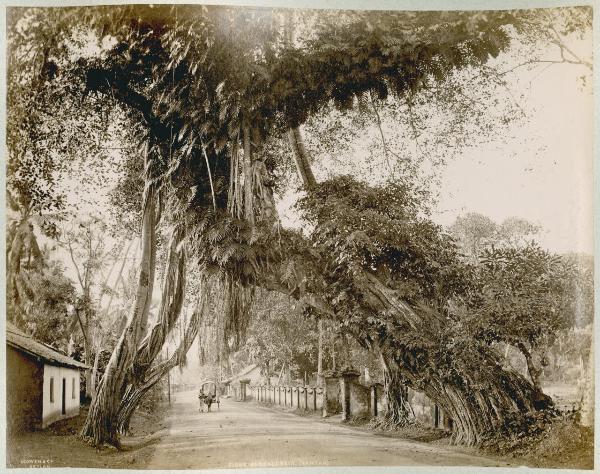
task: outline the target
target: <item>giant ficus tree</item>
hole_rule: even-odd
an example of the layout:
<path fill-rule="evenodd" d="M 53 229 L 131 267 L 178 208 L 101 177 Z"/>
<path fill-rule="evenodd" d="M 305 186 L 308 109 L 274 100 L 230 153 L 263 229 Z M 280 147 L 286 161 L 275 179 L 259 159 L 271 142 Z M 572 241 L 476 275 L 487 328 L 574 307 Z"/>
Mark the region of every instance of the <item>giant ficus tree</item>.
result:
<path fill-rule="evenodd" d="M 380 100 L 392 97 L 403 100 L 451 78 L 458 70 L 484 69 L 485 63 L 510 45 L 510 29 L 536 12 L 319 12 L 306 12 L 305 23 L 311 27 L 296 32 L 298 39 L 290 42 L 280 10 L 182 6 L 105 7 L 62 10 L 61 35 L 82 27 L 107 40 L 102 52 L 92 57 L 70 54 L 54 61 L 57 76 L 73 84 L 68 93 L 84 103 L 91 100 L 122 111 L 138 134 L 141 148 L 126 157 L 130 170 L 144 169 L 138 189 L 142 249 L 136 300 L 92 402 L 82 434 L 97 444 L 108 442 L 116 445 L 143 393 L 171 367 L 191 343 L 188 337 L 168 363 L 155 364 L 156 358 L 180 314 L 188 269 L 195 266 L 204 278 L 218 278 L 224 295 L 223 328 L 224 347 L 235 348 L 244 340 L 255 286 L 287 293 L 323 316 L 339 322 L 364 345 L 380 353 L 396 386 L 399 380 L 425 392 L 455 419 L 455 440 L 469 444 L 480 443 L 501 425 L 549 405 L 549 400 L 519 374 L 503 369 L 496 354 L 485 341 L 461 332 L 460 317 L 446 304 L 462 287 L 460 266 L 454 260 L 452 247 L 438 229 L 416 212 L 418 200 L 409 187 L 370 187 L 350 179 L 316 183 L 296 127 L 328 107 L 348 110 L 367 96 Z M 310 237 L 279 228 L 273 193 L 278 159 L 266 150 L 269 137 L 289 135 L 308 196 L 302 205 L 305 219 L 315 227 Z M 157 236 L 170 228 L 161 306 L 154 325 L 149 328 L 149 309 L 155 281 Z M 198 315 L 189 323 L 190 338 L 197 331 Z"/>

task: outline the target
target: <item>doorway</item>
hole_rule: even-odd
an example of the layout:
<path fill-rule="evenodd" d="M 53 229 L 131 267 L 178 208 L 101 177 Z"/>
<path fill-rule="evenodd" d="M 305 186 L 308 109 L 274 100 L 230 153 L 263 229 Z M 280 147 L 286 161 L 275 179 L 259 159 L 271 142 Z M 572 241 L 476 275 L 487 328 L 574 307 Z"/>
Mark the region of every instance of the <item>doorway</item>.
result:
<path fill-rule="evenodd" d="M 66 413 L 66 378 L 63 378 L 62 381 L 62 414 L 65 415 Z"/>

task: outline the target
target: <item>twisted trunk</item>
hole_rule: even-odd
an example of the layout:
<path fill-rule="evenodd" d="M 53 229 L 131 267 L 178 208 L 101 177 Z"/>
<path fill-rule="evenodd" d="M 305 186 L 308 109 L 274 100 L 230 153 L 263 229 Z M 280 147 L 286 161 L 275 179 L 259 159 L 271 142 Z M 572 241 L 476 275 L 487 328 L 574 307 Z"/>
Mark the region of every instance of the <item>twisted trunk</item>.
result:
<path fill-rule="evenodd" d="M 97 393 L 92 402 L 81 435 L 97 446 L 107 443 L 119 447 L 117 418 L 121 400 L 121 396 L 127 374 L 135 359 L 137 348 L 146 326 L 153 290 L 155 270 L 156 250 L 156 229 L 158 192 L 153 185 L 148 185 L 145 190 L 142 225 L 142 251 L 136 298 L 133 310 L 110 358 L 103 376 L 99 383 Z"/>
<path fill-rule="evenodd" d="M 184 233 L 179 229 L 172 234 L 167 261 L 166 275 L 161 298 L 161 302 L 157 320 L 153 327 L 139 345 L 132 368 L 130 382 L 135 383 L 136 379 L 144 377 L 146 371 L 160 352 L 167 337 L 180 315 L 183 304 L 185 292 L 186 258 L 184 247 L 182 243 Z"/>
<path fill-rule="evenodd" d="M 129 385 L 126 390 L 119 409 L 117 417 L 117 429 L 120 434 L 125 434 L 129 429 L 131 418 L 137 407 L 145 394 L 168 373 L 168 371 L 182 363 L 185 357 L 198 333 L 199 326 L 206 309 L 206 297 L 204 297 L 201 304 L 197 306 L 187 326 L 184 336 L 177 349 L 169 359 L 154 366 L 145 373 L 145 378 L 135 385 Z"/>
<path fill-rule="evenodd" d="M 383 368 L 384 378 L 384 387 L 387 403 L 387 409 L 385 417 L 390 423 L 401 426 L 406 424 L 414 417 L 412 411 L 408 398 L 408 389 L 397 365 L 393 360 L 388 360 L 384 354 L 380 352 L 380 357 Z"/>
<path fill-rule="evenodd" d="M 386 345 L 384 351 L 391 366 L 406 380 L 408 385 L 415 389 L 423 392 L 443 410 L 453 420 L 453 442 L 458 444 L 478 445 L 496 435 L 501 428 L 524 419 L 529 413 L 545 408 L 551 404 L 551 400 L 540 392 L 520 374 L 502 368 L 500 356 L 483 343 L 467 356 L 460 350 L 455 351 L 449 350 L 445 355 L 446 363 L 431 352 L 424 351 L 417 357 L 412 357 L 406 351 L 399 355 L 398 346 L 392 339 Z M 462 365 L 462 370 L 456 367 Z"/>
<path fill-rule="evenodd" d="M 32 292 L 25 272 L 22 272 L 21 265 L 21 261 L 26 255 L 26 242 L 30 243 L 29 256 L 30 260 L 32 254 L 38 261 L 38 268 L 40 268 L 40 261 L 41 255 L 33 234 L 33 227 L 27 217 L 23 217 L 21 221 L 16 225 L 15 232 L 11 242 L 7 257 L 7 266 L 6 270 L 7 284 L 6 292 L 7 296 L 7 303 L 12 305 L 12 311 L 9 311 L 7 315 L 9 320 L 14 323 L 18 323 L 18 317 L 22 318 L 25 313 L 23 302 L 27 299 L 28 295 L 32 297 Z"/>

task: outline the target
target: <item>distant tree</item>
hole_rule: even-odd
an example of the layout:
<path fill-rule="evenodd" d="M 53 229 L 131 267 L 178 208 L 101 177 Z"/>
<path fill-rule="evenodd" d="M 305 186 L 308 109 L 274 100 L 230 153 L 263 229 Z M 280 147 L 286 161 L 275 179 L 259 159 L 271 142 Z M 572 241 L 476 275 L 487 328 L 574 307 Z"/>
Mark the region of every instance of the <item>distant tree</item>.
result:
<path fill-rule="evenodd" d="M 271 294 L 264 292 L 253 305 L 253 314 L 252 322 L 248 329 L 247 338 L 242 350 L 248 361 L 258 363 L 262 368 L 265 375 L 278 371 L 284 366 L 299 374 L 303 377 L 304 372 L 312 373 L 316 368 L 317 346 L 317 336 L 315 320 L 303 315 L 301 306 L 289 298 L 277 293 Z"/>
<path fill-rule="evenodd" d="M 497 231 L 497 224 L 490 218 L 481 214 L 475 213 L 469 213 L 463 216 L 459 216 L 449 230 L 459 244 L 464 253 L 472 259 L 477 259 L 484 248 L 494 241 Z"/>
<path fill-rule="evenodd" d="M 98 312 L 98 301 L 101 273 L 107 264 L 108 251 L 106 247 L 106 224 L 100 219 L 95 216 L 84 220 L 73 222 L 69 228 L 65 227 L 57 238 L 59 243 L 68 254 L 78 282 L 78 294 L 74 305 L 72 329 L 78 328 L 81 332 L 83 343 L 83 350 L 84 362 L 91 368 L 94 360 L 94 354 L 99 348 L 95 347 L 93 336 L 98 332 L 100 324 Z M 86 369 L 85 395 L 91 398 L 94 392 L 94 383 L 91 369 Z"/>
<path fill-rule="evenodd" d="M 541 391 L 540 376 L 544 367 L 548 364 L 547 350 L 560 332 L 571 326 L 568 311 L 571 298 L 569 284 L 573 274 L 573 268 L 558 256 L 540 248 L 537 244 L 531 243 L 521 247 L 509 247 L 484 249 L 476 274 L 478 284 L 474 307 L 470 308 L 470 315 L 467 319 L 477 336 L 488 342 L 502 342 L 514 346 L 524 355 L 529 375 L 535 387 Z"/>
<path fill-rule="evenodd" d="M 570 274 L 570 278 L 568 284 L 570 298 L 567 310 L 567 316 L 571 326 L 577 328 L 583 328 L 592 324 L 594 320 L 594 257 L 591 255 L 570 253 L 562 256 L 563 261 L 570 266 L 573 270 Z"/>
<path fill-rule="evenodd" d="M 69 340 L 69 330 L 71 319 L 68 313 L 68 307 L 73 304 L 76 298 L 75 289 L 71 281 L 64 276 L 64 269 L 60 262 L 47 258 L 43 272 L 32 272 L 28 276 L 32 291 L 32 298 L 25 303 L 26 312 L 23 316 L 23 321 L 26 331 L 38 340 L 53 346 L 62 351 L 67 352 Z"/>
<path fill-rule="evenodd" d="M 516 217 L 509 217 L 502 222 L 497 228 L 496 233 L 495 244 L 517 247 L 515 246 L 524 245 L 528 241 L 535 237 L 541 230 L 541 226 L 532 223 L 524 218 Z"/>
<path fill-rule="evenodd" d="M 477 262 L 482 253 L 493 246 L 498 247 L 515 247 L 526 244 L 539 233 L 541 227 L 523 218 L 517 217 L 509 217 L 499 224 L 487 216 L 477 213 L 468 213 L 463 216 L 459 216 L 449 228 L 449 232 L 455 239 L 464 253 L 473 263 Z"/>

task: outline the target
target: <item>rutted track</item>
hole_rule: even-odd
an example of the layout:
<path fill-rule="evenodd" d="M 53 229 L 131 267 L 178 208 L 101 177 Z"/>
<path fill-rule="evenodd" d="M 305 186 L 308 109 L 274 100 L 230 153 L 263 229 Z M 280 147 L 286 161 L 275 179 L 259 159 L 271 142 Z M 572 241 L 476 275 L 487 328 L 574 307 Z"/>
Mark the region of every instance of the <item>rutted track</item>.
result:
<path fill-rule="evenodd" d="M 344 465 L 367 466 L 416 466 L 421 465 L 438 466 L 442 465 L 499 466 L 500 462 L 488 458 L 470 455 L 422 443 L 381 436 L 330 423 L 325 423 L 248 403 L 242 403 L 229 400 L 221 400 L 221 410 L 208 413 L 199 413 L 195 392 L 183 392 L 176 395 L 168 415 L 169 431 L 156 446 L 148 468 L 153 469 L 182 469 L 305 466 L 337 466 Z"/>

